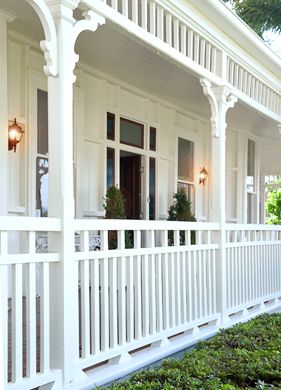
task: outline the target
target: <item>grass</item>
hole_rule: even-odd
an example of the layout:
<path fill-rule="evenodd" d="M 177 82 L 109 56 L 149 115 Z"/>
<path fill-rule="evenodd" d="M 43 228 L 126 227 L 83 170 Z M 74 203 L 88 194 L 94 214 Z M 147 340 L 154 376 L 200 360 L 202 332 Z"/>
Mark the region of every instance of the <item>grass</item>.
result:
<path fill-rule="evenodd" d="M 173 359 L 166 359 L 160 367 L 142 371 L 132 375 L 130 379 L 124 382 L 111 385 L 110 389 L 119 390 L 123 389 L 134 390 L 154 390 L 163 389 L 167 390 L 182 389 L 222 389 L 226 390 L 243 389 L 281 389 L 281 314 L 264 314 L 246 323 L 236 325 L 229 329 L 220 331 L 218 335 L 206 341 L 200 343 L 190 352 L 186 352 L 181 360 Z"/>

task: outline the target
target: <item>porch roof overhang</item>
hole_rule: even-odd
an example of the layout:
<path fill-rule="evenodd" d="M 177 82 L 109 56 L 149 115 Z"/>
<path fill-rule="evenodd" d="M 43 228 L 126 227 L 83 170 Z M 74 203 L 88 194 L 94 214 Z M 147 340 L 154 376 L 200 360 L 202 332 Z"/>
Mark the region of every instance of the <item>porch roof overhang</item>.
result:
<path fill-rule="evenodd" d="M 202 74 L 197 74 L 195 70 L 188 67 L 141 39 L 137 36 L 121 28 L 123 27 L 109 18 L 106 24 L 98 29 L 95 33 L 83 32 L 77 41 L 76 50 L 80 57 L 80 62 L 78 66 L 85 70 L 93 71 L 94 68 L 101 74 L 103 73 L 114 82 L 121 82 L 124 86 L 136 88 L 150 94 L 152 99 L 161 96 L 164 102 L 184 111 L 188 111 L 194 115 L 208 120 L 210 116 L 210 110 L 208 102 L 203 93 L 199 80 Z M 238 105 L 228 113 L 228 123 L 232 128 L 247 130 L 261 137 L 272 138 L 278 141 L 280 137 L 276 126 L 278 122 L 278 115 L 271 115 L 261 105 L 253 104 L 247 97 L 240 93 Z M 45 37 L 38 18 L 34 18 L 34 12 L 30 6 L 24 2 L 19 3 L 14 0 L 0 0 L 0 8 L 16 16 L 17 20 L 9 25 L 10 31 L 30 38 L 36 43 Z M 264 58 L 269 52 L 273 55 L 270 49 L 266 48 L 263 42 L 259 42 L 264 51 Z M 220 12 L 230 12 L 224 5 L 220 4 Z M 235 16 L 234 20 L 248 30 L 246 26 Z M 216 7 L 208 0 L 209 7 L 213 7 L 214 14 Z M 252 39 L 260 41 L 252 32 Z M 79 10 L 77 17 L 82 17 Z M 182 1 L 174 1 L 176 5 Z"/>

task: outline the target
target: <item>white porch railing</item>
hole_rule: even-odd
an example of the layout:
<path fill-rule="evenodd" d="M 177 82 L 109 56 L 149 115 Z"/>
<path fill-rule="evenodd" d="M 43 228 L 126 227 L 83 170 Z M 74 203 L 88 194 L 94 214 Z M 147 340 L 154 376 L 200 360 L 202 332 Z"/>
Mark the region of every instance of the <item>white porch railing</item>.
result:
<path fill-rule="evenodd" d="M 206 77 L 217 85 L 228 84 L 236 88 L 239 93 L 239 98 L 251 104 L 251 101 L 259 104 L 274 114 L 274 118 L 281 115 L 281 91 L 274 81 L 270 81 L 272 73 L 264 74 L 253 66 L 255 59 L 246 53 L 241 53 L 236 52 L 234 57 L 232 50 L 222 45 L 220 36 L 212 36 L 205 30 L 182 9 L 178 11 L 176 6 L 170 6 L 167 2 L 160 0 L 99 0 L 95 2 L 91 0 L 82 0 L 85 6 L 97 11 L 113 22 L 123 27 L 128 28 L 126 20 L 143 30 L 144 34 L 140 37 L 163 51 L 196 72 L 202 77 Z M 149 33 L 149 37 L 145 37 L 145 33 Z M 110 11 L 115 10 L 115 14 Z"/>
<path fill-rule="evenodd" d="M 270 225 L 232 225 L 227 225 L 227 254 L 226 258 L 227 286 L 227 311 L 229 315 L 239 312 L 239 310 L 244 310 L 251 309 L 257 305 L 263 308 L 265 303 L 269 301 L 277 301 L 280 296 L 281 280 L 281 227 Z"/>
<path fill-rule="evenodd" d="M 8 217 L 0 217 L 0 304 L 3 333 L 2 337 L 3 355 L 4 366 L 3 379 L 4 384 L 10 383 L 7 388 L 20 389 L 30 389 L 55 380 L 55 372 L 50 370 L 50 334 L 49 273 L 51 265 L 55 262 L 59 262 L 59 253 L 37 253 L 36 248 L 36 237 L 38 232 L 53 233 L 60 231 L 60 220 L 48 218 Z M 40 287 L 40 299 L 37 291 Z"/>
<path fill-rule="evenodd" d="M 137 360 L 144 347 L 147 352 L 146 359 L 157 350 L 159 358 L 163 352 L 172 351 L 176 341 L 178 350 L 229 323 L 248 318 L 252 315 L 281 306 L 281 227 L 260 225 L 226 225 L 226 234 L 226 274 L 222 275 L 221 270 L 219 225 L 214 223 L 200 223 L 157 221 L 103 220 L 74 220 L 72 247 L 74 256 L 65 262 L 75 274 L 76 283 L 72 287 L 80 298 L 73 303 L 74 320 L 79 326 L 79 344 L 77 335 L 73 333 L 73 343 L 76 352 L 73 361 L 74 373 L 73 382 L 78 381 L 77 373 L 88 369 L 97 365 L 91 384 L 95 381 L 101 367 L 109 367 L 110 372 L 117 370 L 120 376 L 131 360 Z M 52 360 L 50 348 L 57 348 L 50 336 L 50 312 L 52 308 L 49 299 L 50 272 L 58 266 L 59 253 L 48 253 L 48 240 L 44 241 L 44 253 L 36 253 L 37 235 L 42 242 L 43 231 L 49 235 L 60 234 L 60 221 L 55 219 L 0 217 L 0 231 L 1 313 L 4 332 L 2 336 L 5 367 L 4 388 L 26 390 L 54 382 L 58 388 L 63 388 L 62 381 L 64 367 L 57 367 Z M 220 278 L 226 279 L 226 308 L 222 307 L 223 300 L 219 293 L 221 282 Z M 72 332 L 71 323 L 64 326 L 64 332 Z M 221 312 L 226 312 L 227 316 L 223 324 Z"/>
<path fill-rule="evenodd" d="M 81 234 L 84 251 L 75 252 L 75 258 L 79 263 L 81 283 L 80 316 L 80 333 L 81 337 L 80 362 L 82 368 L 110 359 L 128 357 L 128 353 L 146 345 L 158 342 L 167 342 L 167 338 L 181 332 L 185 332 L 198 326 L 219 319 L 217 307 L 216 280 L 217 269 L 216 254 L 219 245 L 213 242 L 213 233 L 218 230 L 218 224 L 171 222 L 133 221 L 123 220 L 119 221 L 103 220 L 92 221 L 76 220 L 74 229 Z M 89 251 L 89 233 L 94 227 L 101 234 L 101 251 Z M 117 231 L 117 248 L 108 250 L 109 234 L 111 230 Z M 129 230 L 132 237 L 133 248 L 125 249 L 125 235 Z M 186 245 L 180 245 L 180 230 L 185 237 Z M 168 246 L 168 230 L 172 234 L 173 245 Z M 193 238 L 195 245 L 190 245 Z"/>

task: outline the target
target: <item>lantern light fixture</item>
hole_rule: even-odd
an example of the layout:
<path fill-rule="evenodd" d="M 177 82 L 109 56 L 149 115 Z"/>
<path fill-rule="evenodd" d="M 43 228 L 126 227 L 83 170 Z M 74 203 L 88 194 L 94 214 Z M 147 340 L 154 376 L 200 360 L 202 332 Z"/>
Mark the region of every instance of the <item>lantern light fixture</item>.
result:
<path fill-rule="evenodd" d="M 22 136 L 24 132 L 19 124 L 17 123 L 16 118 L 15 118 L 13 123 L 8 127 L 8 150 L 14 150 L 15 153 L 17 144 L 21 141 L 22 137 Z"/>
<path fill-rule="evenodd" d="M 204 186 L 208 176 L 208 172 L 205 166 L 204 166 L 200 168 L 199 179 L 199 184 L 203 184 L 203 186 Z"/>

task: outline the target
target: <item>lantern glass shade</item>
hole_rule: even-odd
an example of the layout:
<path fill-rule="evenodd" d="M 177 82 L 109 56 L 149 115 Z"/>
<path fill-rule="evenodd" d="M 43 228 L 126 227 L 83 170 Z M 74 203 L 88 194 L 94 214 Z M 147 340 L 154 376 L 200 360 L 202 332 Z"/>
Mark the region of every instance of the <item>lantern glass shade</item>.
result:
<path fill-rule="evenodd" d="M 201 167 L 203 168 L 200 168 L 199 180 L 199 184 L 203 184 L 204 185 L 206 181 L 208 176 L 208 172 L 205 167 Z"/>
<path fill-rule="evenodd" d="M 17 122 L 15 118 L 13 123 L 9 126 L 8 131 L 8 150 L 14 150 L 15 153 L 16 151 L 16 146 L 21 140 L 24 132 Z"/>

